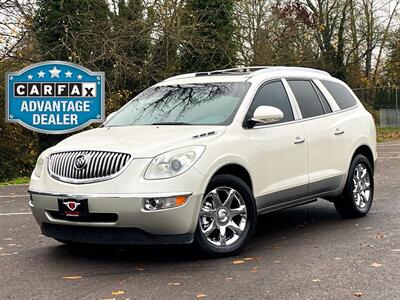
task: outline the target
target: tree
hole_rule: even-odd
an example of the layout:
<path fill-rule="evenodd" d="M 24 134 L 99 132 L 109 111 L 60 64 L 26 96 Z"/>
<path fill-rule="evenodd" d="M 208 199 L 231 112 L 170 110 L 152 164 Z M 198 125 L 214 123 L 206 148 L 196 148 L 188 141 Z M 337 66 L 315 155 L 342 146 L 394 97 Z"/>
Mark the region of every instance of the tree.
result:
<path fill-rule="evenodd" d="M 385 28 L 382 33 L 382 37 L 379 39 L 380 45 L 377 57 L 376 58 L 375 69 L 374 71 L 372 81 L 373 79 L 373 84 L 376 85 L 378 81 L 378 74 L 380 71 L 381 62 L 383 54 L 387 41 L 388 37 L 390 34 L 390 30 L 395 14 L 396 16 L 397 8 L 400 4 L 400 0 L 396 0 L 395 4 L 394 2 L 394 7 L 390 13 L 390 14 L 386 22 L 386 24 Z M 393 45 L 392 44 L 392 49 L 390 50 L 393 50 Z M 397 47 L 395 46 L 394 46 L 395 49 Z"/>
<path fill-rule="evenodd" d="M 224 68 L 235 65 L 236 59 L 236 48 L 233 37 L 235 32 L 235 28 L 232 21 L 234 4 L 234 0 L 188 0 L 183 17 L 185 29 L 185 37 L 182 43 L 181 54 L 181 67 L 183 72 L 198 71 L 206 71 L 220 68 Z"/>
<path fill-rule="evenodd" d="M 147 67 L 149 75 L 151 76 L 151 83 L 155 83 L 168 77 L 178 73 L 180 65 L 178 55 L 178 47 L 182 40 L 183 27 L 181 23 L 183 7 L 186 2 L 183 0 L 164 0 L 156 3 L 148 9 L 149 21 L 154 24 L 152 33 L 153 37 L 149 63 Z"/>
<path fill-rule="evenodd" d="M 113 29 L 112 38 L 116 47 L 114 52 L 110 55 L 114 61 L 114 65 L 118 67 L 113 69 L 115 89 L 125 89 L 129 90 L 134 94 L 140 92 L 144 87 L 143 83 L 147 83 L 145 68 L 148 61 L 150 42 L 150 37 L 151 27 L 148 21 L 144 20 L 145 8 L 142 0 L 118 0 L 118 10 L 113 19 Z"/>
<path fill-rule="evenodd" d="M 398 30 L 394 33 L 389 45 L 389 51 L 388 58 L 386 63 L 387 77 L 389 82 L 394 85 L 399 89 L 400 87 L 400 29 L 396 29 Z"/>
<path fill-rule="evenodd" d="M 52 59 L 65 60 L 85 65 L 91 63 L 98 62 L 99 53 L 103 48 L 101 44 L 104 36 L 110 33 L 109 17 L 110 13 L 106 0 L 89 0 L 85 1 L 75 0 L 37 0 L 38 7 L 36 15 L 33 21 L 33 31 L 35 32 L 43 59 Z"/>
<path fill-rule="evenodd" d="M 30 25 L 34 9 L 34 0 L 26 0 L 22 6 L 18 1 L 0 1 L 0 61 L 7 59 L 14 59 L 26 62 L 27 59 L 19 50 L 27 45 L 32 46 L 30 31 Z"/>
<path fill-rule="evenodd" d="M 270 62 L 261 53 L 266 46 L 265 41 L 266 36 L 263 33 L 270 33 L 270 28 L 275 28 L 271 17 L 270 19 L 271 4 L 269 0 L 239 0 L 235 1 L 235 5 L 233 21 L 236 28 L 237 28 L 237 32 L 235 36 L 235 43 L 238 49 L 238 57 L 237 59 L 239 63 L 244 65 L 252 63 L 253 64 L 258 64 L 258 61 L 267 61 L 260 64 L 266 64 Z"/>
<path fill-rule="evenodd" d="M 38 0 L 37 5 L 38 9 L 33 20 L 33 32 L 35 33 L 39 50 L 42 60 L 60 60 L 69 61 L 83 65 L 95 70 L 105 70 L 110 68 L 110 60 L 104 53 L 104 40 L 110 34 L 109 17 L 110 12 L 107 4 L 105 0 L 89 0 L 85 1 L 75 0 Z M 40 152 L 62 140 L 65 136 L 39 134 L 39 144 Z"/>
<path fill-rule="evenodd" d="M 314 20 L 314 37 L 320 52 L 320 60 L 323 68 L 328 71 L 333 75 L 344 80 L 346 79 L 345 56 L 345 31 L 349 8 L 350 0 L 337 1 L 321 0 L 305 0 L 304 4 L 311 10 Z"/>
<path fill-rule="evenodd" d="M 255 60 L 263 53 L 263 56 L 270 57 L 270 62 L 274 65 L 305 66 L 314 67 L 318 65 L 318 53 L 315 49 L 315 44 L 313 41 L 313 16 L 306 7 L 299 2 L 287 2 L 283 3 L 277 2 L 271 9 L 270 20 L 274 29 L 271 31 L 271 26 L 267 28 L 258 35 L 261 42 L 256 53 Z M 261 64 L 256 60 L 254 64 Z"/>

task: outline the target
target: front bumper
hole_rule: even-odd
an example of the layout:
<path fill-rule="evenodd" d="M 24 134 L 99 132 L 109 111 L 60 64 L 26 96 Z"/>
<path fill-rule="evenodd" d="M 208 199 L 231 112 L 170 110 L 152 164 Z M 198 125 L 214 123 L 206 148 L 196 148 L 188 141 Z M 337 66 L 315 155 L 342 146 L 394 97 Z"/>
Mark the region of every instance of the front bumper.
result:
<path fill-rule="evenodd" d="M 191 243 L 196 228 L 201 199 L 201 195 L 194 195 L 190 193 L 164 193 L 142 194 L 79 194 L 49 193 L 30 190 L 31 200 L 29 204 L 36 220 L 41 227 L 44 235 L 61 240 L 105 244 L 155 244 L 178 243 Z M 88 199 L 89 213 L 97 217 L 88 221 L 66 220 L 57 216 L 59 198 Z M 177 196 L 186 194 L 188 198 L 184 205 L 178 207 L 151 211 L 144 211 L 143 202 L 145 198 Z M 117 217 L 109 219 L 110 214 Z"/>

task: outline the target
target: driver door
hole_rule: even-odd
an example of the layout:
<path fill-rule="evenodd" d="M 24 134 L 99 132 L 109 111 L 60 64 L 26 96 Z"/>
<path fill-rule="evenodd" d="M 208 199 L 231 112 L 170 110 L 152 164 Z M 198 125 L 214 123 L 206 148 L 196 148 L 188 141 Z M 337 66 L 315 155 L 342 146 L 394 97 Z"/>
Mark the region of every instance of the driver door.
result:
<path fill-rule="evenodd" d="M 254 127 L 247 130 L 248 136 L 248 146 L 252 148 L 254 153 L 250 158 L 251 167 L 254 173 L 254 187 L 257 204 L 257 208 L 263 210 L 271 210 L 285 204 L 286 202 L 293 201 L 305 196 L 307 192 L 309 180 L 308 175 L 308 151 L 305 131 L 302 122 L 296 121 L 292 103 L 289 98 L 283 83 L 281 80 L 276 80 L 267 82 L 261 86 L 255 96 L 246 116 L 246 120 L 251 118 L 256 108 L 263 105 L 276 107 L 284 113 L 283 119 L 272 123 L 264 124 L 256 124 Z"/>

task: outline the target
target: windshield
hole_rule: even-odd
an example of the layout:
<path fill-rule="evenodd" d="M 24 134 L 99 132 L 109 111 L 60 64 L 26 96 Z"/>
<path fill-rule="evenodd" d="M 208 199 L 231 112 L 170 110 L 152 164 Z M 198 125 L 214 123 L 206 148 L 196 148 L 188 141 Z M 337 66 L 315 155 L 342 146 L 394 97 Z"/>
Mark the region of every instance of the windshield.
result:
<path fill-rule="evenodd" d="M 237 110 L 251 83 L 243 82 L 226 82 L 224 83 L 211 83 L 191 84 L 175 85 L 152 87 L 144 91 L 119 110 L 117 114 L 108 121 L 105 126 L 151 125 L 226 125 L 231 123 Z"/>

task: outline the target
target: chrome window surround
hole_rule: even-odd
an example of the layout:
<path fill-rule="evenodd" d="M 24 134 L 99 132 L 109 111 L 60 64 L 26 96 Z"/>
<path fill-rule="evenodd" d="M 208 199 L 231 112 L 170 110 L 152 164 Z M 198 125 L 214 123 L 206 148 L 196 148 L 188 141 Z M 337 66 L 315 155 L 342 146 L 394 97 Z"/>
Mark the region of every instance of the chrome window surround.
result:
<path fill-rule="evenodd" d="M 303 117 L 299 106 L 296 98 L 289 84 L 285 78 L 282 78 L 281 80 L 283 84 L 287 94 L 289 97 L 290 102 L 292 106 L 292 109 L 295 113 L 295 120 L 299 120 L 303 119 Z"/>
<path fill-rule="evenodd" d="M 290 88 L 288 90 L 288 85 L 287 81 L 283 78 L 271 78 L 263 81 L 258 84 L 254 90 L 251 96 L 251 101 L 248 102 L 243 119 L 240 122 L 244 125 L 250 108 L 258 93 L 264 86 L 270 83 L 278 81 L 282 83 L 285 91 L 289 100 L 293 115 L 294 120 L 289 121 L 275 124 L 268 124 L 262 125 L 262 124 L 255 126 L 251 129 L 264 127 L 267 126 L 272 126 L 286 124 L 294 122 L 302 119 L 301 112 L 293 93 Z M 245 127 L 243 128 L 250 129 Z"/>
<path fill-rule="evenodd" d="M 322 83 L 319 79 L 313 79 L 313 81 L 318 88 L 325 97 L 332 109 L 332 111 L 339 111 L 340 109 L 337 103 L 333 97 Z"/>
<path fill-rule="evenodd" d="M 317 117 L 324 115 L 328 114 L 327 113 L 321 99 L 316 90 L 317 87 L 318 89 L 318 86 L 315 86 L 315 84 L 314 80 L 310 78 L 292 77 L 293 78 L 284 79 L 287 83 L 287 89 L 288 89 L 292 92 L 301 114 L 302 115 L 296 96 L 295 96 L 291 87 L 288 81 L 304 81 L 309 82 L 315 95 L 316 95 L 321 105 L 323 112 L 323 114 L 321 114 L 314 116 L 305 118 L 302 116 L 303 119 L 307 119 Z M 320 91 L 324 97 L 325 96 L 324 93 L 323 94 L 321 90 Z M 328 100 L 328 104 L 330 105 L 330 103 Z M 331 105 L 331 110 L 333 111 L 332 107 Z"/>
<path fill-rule="evenodd" d="M 53 178 L 59 181 L 68 183 L 79 184 L 84 184 L 104 181 L 112 179 L 118 176 L 129 166 L 133 159 L 133 157 L 131 154 L 127 153 L 109 151 L 87 150 L 71 150 L 69 151 L 61 151 L 53 152 L 47 157 L 46 161 L 48 174 Z M 101 177 L 86 178 L 82 179 L 62 176 L 53 172 L 51 162 L 51 156 L 62 153 L 74 153 L 74 152 L 78 153 L 93 152 L 97 153 L 100 152 L 108 153 L 121 154 L 128 155 L 128 159 L 125 163 L 117 172 Z M 69 163 L 73 163 L 72 159 Z M 73 168 L 73 166 L 70 167 Z"/>
<path fill-rule="evenodd" d="M 255 91 L 249 103 L 241 123 L 244 124 L 245 118 L 250 107 L 253 101 L 255 96 L 260 88 L 265 84 L 272 81 L 281 80 L 284 85 L 286 89 L 286 92 L 289 97 L 294 115 L 295 120 L 291 121 L 274 124 L 264 124 L 256 126 L 249 128 L 244 127 L 244 129 L 249 130 L 260 129 L 279 126 L 301 122 L 304 122 L 337 114 L 342 113 L 358 108 L 360 104 L 358 99 L 350 88 L 347 88 L 355 98 L 356 101 L 356 105 L 346 109 L 340 110 L 336 102 L 331 95 L 319 80 L 320 79 L 304 78 L 306 80 L 312 80 L 317 86 L 325 97 L 332 108 L 332 112 L 325 114 L 304 119 L 301 114 L 297 101 L 290 87 L 285 78 L 281 77 L 279 78 L 270 78 L 262 82 L 257 86 Z M 300 77 L 292 77 L 298 79 Z"/>

